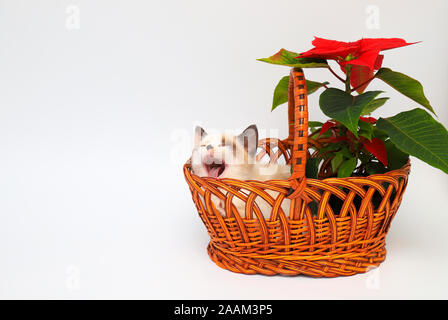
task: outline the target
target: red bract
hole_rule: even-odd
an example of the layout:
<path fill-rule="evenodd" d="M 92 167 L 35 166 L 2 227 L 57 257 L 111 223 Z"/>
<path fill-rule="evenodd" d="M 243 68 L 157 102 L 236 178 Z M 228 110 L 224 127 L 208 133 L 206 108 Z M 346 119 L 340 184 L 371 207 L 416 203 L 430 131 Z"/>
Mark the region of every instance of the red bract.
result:
<path fill-rule="evenodd" d="M 359 93 L 363 92 L 369 81 L 373 76 L 373 71 L 382 68 L 383 55 L 378 54 L 382 51 L 409 45 L 415 43 L 407 43 L 404 39 L 396 38 L 376 38 L 378 39 L 369 38 L 361 39 L 355 42 L 346 42 L 331 40 L 315 37 L 312 43 L 315 47 L 308 51 L 302 53 L 296 58 L 316 58 L 334 60 L 338 62 L 343 72 L 346 73 L 346 66 L 351 64 L 351 84 Z"/>
<path fill-rule="evenodd" d="M 330 120 L 326 122 L 322 125 L 320 132 L 318 136 L 319 137 L 331 128 L 338 126 L 336 125 L 338 124 L 334 122 Z"/>
<path fill-rule="evenodd" d="M 377 138 L 373 138 L 371 141 L 367 140 L 363 141 L 363 145 L 365 148 L 367 150 L 375 156 L 378 160 L 382 162 L 384 166 L 387 166 L 388 162 L 387 157 L 387 153 L 384 142 L 381 140 Z"/>
<path fill-rule="evenodd" d="M 359 94 L 363 93 L 366 88 L 373 79 L 374 75 L 374 73 L 370 68 L 365 66 L 353 65 L 351 69 L 350 82 L 351 86 L 356 89 L 356 90 Z M 341 69 L 345 74 L 346 72 L 346 67 L 341 65 Z M 381 57 L 381 62 L 383 57 L 384 56 L 380 55 L 377 57 Z M 381 66 L 380 62 L 379 66 Z"/>
<path fill-rule="evenodd" d="M 377 121 L 378 120 L 372 117 L 360 117 L 360 120 L 364 122 L 369 122 L 367 123 L 375 124 Z"/>

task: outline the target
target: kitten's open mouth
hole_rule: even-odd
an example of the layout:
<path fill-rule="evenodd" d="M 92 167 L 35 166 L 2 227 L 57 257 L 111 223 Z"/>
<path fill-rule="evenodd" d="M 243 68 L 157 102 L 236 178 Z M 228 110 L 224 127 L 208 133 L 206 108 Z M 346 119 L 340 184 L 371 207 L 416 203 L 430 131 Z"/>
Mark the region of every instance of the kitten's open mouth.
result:
<path fill-rule="evenodd" d="M 225 163 L 223 161 L 215 162 L 217 161 L 213 161 L 209 163 L 204 163 L 204 166 L 207 171 L 208 176 L 213 178 L 217 178 L 225 171 L 226 167 Z"/>

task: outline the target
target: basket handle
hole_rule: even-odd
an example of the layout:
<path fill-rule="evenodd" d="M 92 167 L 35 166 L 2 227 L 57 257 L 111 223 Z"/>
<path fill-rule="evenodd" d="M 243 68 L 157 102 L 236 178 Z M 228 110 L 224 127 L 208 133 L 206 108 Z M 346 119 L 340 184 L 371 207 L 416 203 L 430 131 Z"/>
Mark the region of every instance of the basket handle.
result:
<path fill-rule="evenodd" d="M 293 169 L 292 172 L 292 178 L 301 179 L 305 177 L 305 172 L 307 156 L 308 121 L 308 107 L 306 83 L 304 74 L 302 69 L 298 68 L 293 68 L 290 73 L 289 84 L 288 107 L 289 136 L 288 141 L 293 141 L 291 152 L 292 154 L 291 161 Z"/>

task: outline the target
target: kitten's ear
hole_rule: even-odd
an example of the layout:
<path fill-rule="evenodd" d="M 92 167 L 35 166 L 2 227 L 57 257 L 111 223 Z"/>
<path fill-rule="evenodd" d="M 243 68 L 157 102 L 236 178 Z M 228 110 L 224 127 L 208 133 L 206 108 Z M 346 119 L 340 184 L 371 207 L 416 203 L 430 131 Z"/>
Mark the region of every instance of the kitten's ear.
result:
<path fill-rule="evenodd" d="M 194 146 L 195 148 L 199 146 L 201 141 L 207 134 L 203 128 L 199 126 L 197 126 L 195 127 L 194 142 Z"/>
<path fill-rule="evenodd" d="M 247 151 L 249 155 L 254 156 L 255 156 L 258 145 L 258 130 L 256 125 L 251 125 L 245 129 L 237 138 Z"/>

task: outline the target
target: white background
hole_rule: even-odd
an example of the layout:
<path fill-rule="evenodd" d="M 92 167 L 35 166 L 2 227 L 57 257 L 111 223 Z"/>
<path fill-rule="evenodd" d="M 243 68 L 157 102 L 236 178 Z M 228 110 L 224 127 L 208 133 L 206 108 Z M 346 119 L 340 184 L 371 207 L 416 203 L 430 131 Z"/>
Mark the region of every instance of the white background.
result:
<path fill-rule="evenodd" d="M 448 1 L 358 1 L 251 1 L 247 0 L 205 1 L 17 0 L 0 0 L 0 298 L 78 299 L 83 298 L 192 299 L 433 298 L 448 298 L 447 206 L 448 176 L 414 158 L 408 188 L 387 239 L 388 257 L 377 271 L 350 277 L 331 279 L 316 279 L 304 277 L 272 277 L 239 275 L 219 268 L 210 261 L 205 250 L 209 238 L 194 208 L 181 168 L 190 151 L 193 126 L 199 123 L 207 129 L 242 129 L 252 123 L 285 138 L 287 117 L 285 105 L 270 113 L 273 89 L 277 81 L 288 73 L 288 68 L 256 62 L 256 58 L 271 56 L 282 47 L 297 52 L 309 50 L 314 36 L 352 42 L 363 37 L 398 37 L 422 43 L 385 52 L 384 65 L 420 80 L 443 125 L 448 126 L 447 55 L 448 44 L 446 40 Z M 391 99 L 376 115 L 389 116 L 418 106 L 413 101 L 401 96 L 378 80 L 371 84 L 372 88 L 385 90 Z M 311 80 L 328 80 L 336 86 L 336 80 L 324 70 L 305 70 Z M 310 97 L 310 112 L 312 120 L 324 120 L 315 95 Z M 372 24 L 370 5 L 379 10 L 379 25 Z"/>

